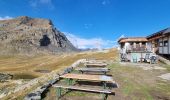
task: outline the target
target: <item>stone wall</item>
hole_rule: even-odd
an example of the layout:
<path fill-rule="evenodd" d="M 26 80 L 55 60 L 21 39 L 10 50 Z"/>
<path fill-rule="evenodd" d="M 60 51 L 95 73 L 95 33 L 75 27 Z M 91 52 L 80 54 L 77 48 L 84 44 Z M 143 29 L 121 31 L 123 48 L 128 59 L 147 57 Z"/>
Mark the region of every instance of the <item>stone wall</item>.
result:
<path fill-rule="evenodd" d="M 54 77 L 53 75 L 53 78 L 49 81 L 47 82 L 43 85 L 38 87 L 30 93 L 27 95 L 26 96 L 24 99 L 27 100 L 41 100 L 41 96 L 43 92 L 44 92 L 55 83 L 59 80 L 59 76 L 70 72 L 81 63 L 83 63 L 87 60 L 83 59 L 81 59 L 77 61 L 70 66 L 65 69 L 65 70 L 60 73 L 56 73 Z"/>

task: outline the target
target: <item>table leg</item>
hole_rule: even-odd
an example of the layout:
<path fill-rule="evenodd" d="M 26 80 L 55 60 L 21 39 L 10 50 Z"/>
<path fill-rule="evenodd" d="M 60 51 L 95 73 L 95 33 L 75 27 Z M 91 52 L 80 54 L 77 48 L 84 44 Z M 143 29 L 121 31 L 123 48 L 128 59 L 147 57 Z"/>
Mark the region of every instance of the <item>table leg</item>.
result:
<path fill-rule="evenodd" d="M 66 77 L 65 81 L 66 79 L 66 84 L 68 85 L 72 85 L 73 83 L 73 79 L 69 79 L 71 78 L 67 79 Z M 67 89 L 66 88 L 66 92 L 69 92 L 71 90 Z"/>
<path fill-rule="evenodd" d="M 59 100 L 59 99 L 61 96 L 61 91 L 62 93 L 61 87 L 58 87 L 57 90 L 57 99 Z"/>
<path fill-rule="evenodd" d="M 82 73 L 83 75 L 83 71 L 79 71 Z"/>
<path fill-rule="evenodd" d="M 69 79 L 69 85 L 72 85 L 73 79 Z"/>
<path fill-rule="evenodd" d="M 72 85 L 72 81 L 74 80 L 71 79 L 66 79 L 66 84 L 68 85 Z"/>

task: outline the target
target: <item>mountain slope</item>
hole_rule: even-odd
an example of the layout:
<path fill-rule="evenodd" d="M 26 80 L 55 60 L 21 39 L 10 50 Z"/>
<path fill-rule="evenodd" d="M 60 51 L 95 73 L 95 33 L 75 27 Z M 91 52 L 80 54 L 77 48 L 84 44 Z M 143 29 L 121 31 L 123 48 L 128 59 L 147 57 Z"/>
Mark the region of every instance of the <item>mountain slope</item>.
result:
<path fill-rule="evenodd" d="M 14 19 L 0 21 L 0 46 L 1 54 L 18 54 L 22 53 L 27 54 L 42 53 L 46 52 L 49 53 L 53 52 L 55 53 L 60 52 L 64 52 L 77 51 L 77 50 L 70 42 L 63 33 L 62 33 L 55 28 L 51 20 L 36 18 L 31 18 L 26 16 L 22 16 Z"/>

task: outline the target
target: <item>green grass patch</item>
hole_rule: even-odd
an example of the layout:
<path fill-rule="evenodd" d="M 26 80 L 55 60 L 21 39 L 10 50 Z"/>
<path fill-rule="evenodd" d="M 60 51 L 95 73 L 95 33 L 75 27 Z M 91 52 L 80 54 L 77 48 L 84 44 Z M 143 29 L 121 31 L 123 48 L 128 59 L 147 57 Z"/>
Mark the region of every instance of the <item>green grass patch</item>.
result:
<path fill-rule="evenodd" d="M 114 63 L 109 66 L 108 66 L 111 70 L 111 74 L 112 74 L 114 79 L 116 79 L 116 80 L 120 86 L 121 93 L 126 97 L 130 97 L 133 100 L 140 100 L 138 99 L 147 100 L 153 100 L 153 98 L 151 94 L 150 93 L 150 89 L 151 87 L 146 83 L 145 82 L 141 83 L 143 76 L 144 73 L 146 72 L 144 71 L 140 68 L 135 67 L 131 67 L 128 65 L 122 65 L 118 63 Z"/>
<path fill-rule="evenodd" d="M 164 81 L 158 81 L 157 86 L 156 84 L 156 89 L 157 91 L 161 91 L 163 94 L 170 95 L 170 83 L 167 81 L 168 82 Z"/>
<path fill-rule="evenodd" d="M 66 95 L 71 96 L 85 96 L 90 95 L 84 92 L 77 91 L 73 91 L 71 92 L 70 92 Z"/>
<path fill-rule="evenodd" d="M 23 73 L 24 74 L 15 74 L 13 77 L 13 79 L 33 79 L 39 77 L 31 74 L 27 74 Z"/>

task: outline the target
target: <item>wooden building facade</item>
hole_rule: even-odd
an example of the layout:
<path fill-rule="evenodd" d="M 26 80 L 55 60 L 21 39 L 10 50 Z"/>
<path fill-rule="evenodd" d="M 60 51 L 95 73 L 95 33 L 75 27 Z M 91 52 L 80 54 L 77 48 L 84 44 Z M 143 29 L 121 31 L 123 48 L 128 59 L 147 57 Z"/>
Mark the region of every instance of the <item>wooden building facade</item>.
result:
<path fill-rule="evenodd" d="M 141 58 L 143 58 L 148 54 L 150 55 L 151 52 L 147 49 L 148 45 L 147 44 L 148 40 L 144 37 L 130 37 L 128 38 L 122 38 L 118 40 L 118 42 L 120 45 L 120 55 L 121 61 L 125 61 L 136 62 L 140 62 L 141 60 Z"/>
<path fill-rule="evenodd" d="M 146 37 L 136 37 L 122 38 L 118 40 L 118 42 L 120 46 L 120 50 L 121 58 L 125 58 L 129 60 L 129 61 L 133 61 L 134 58 L 136 58 L 138 62 L 140 58 L 142 58 L 147 55 L 151 55 L 147 57 L 149 58 L 148 59 L 152 56 L 156 54 L 159 55 L 164 56 L 162 57 L 169 59 L 170 61 L 170 28 L 166 28 L 166 29 L 160 31 L 152 34 Z"/>
<path fill-rule="evenodd" d="M 147 45 L 147 41 L 149 41 L 144 37 L 131 37 L 127 38 L 123 38 L 119 39 L 118 43 L 120 44 L 121 51 L 122 49 L 124 53 L 129 52 L 136 52 L 143 51 L 147 51 L 147 47 L 146 49 Z"/>
<path fill-rule="evenodd" d="M 150 47 L 148 47 L 152 49 L 151 50 L 155 52 L 157 54 L 164 56 L 169 59 L 170 59 L 170 28 L 167 28 L 165 29 L 155 33 L 148 36 L 147 35 L 148 43 L 149 45 L 150 43 Z"/>

